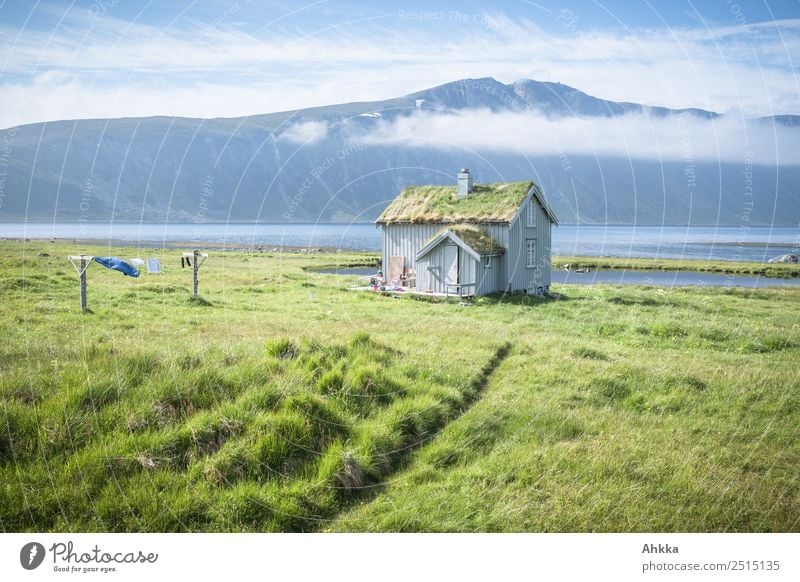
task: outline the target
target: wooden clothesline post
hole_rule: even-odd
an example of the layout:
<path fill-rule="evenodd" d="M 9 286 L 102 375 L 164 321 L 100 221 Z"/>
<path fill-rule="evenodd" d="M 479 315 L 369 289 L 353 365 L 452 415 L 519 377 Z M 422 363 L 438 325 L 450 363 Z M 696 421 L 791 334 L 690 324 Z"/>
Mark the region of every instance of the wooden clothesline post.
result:
<path fill-rule="evenodd" d="M 70 255 L 68 258 L 76 270 L 79 277 L 80 295 L 80 306 L 82 311 L 88 311 L 87 290 L 87 283 L 86 272 L 94 257 L 85 255 Z"/>
<path fill-rule="evenodd" d="M 181 258 L 191 260 L 191 264 L 193 271 L 193 298 L 198 299 L 198 289 L 199 285 L 198 274 L 199 268 L 209 255 L 205 253 L 202 253 L 198 250 L 194 249 L 191 253 L 184 252 Z"/>
<path fill-rule="evenodd" d="M 196 300 L 198 296 L 198 269 L 199 271 L 198 258 L 199 252 L 195 249 L 193 252 L 193 296 Z"/>
<path fill-rule="evenodd" d="M 80 263 L 80 306 L 82 311 L 86 311 L 88 309 L 87 300 L 86 269 L 87 262 L 85 258 L 81 258 Z"/>

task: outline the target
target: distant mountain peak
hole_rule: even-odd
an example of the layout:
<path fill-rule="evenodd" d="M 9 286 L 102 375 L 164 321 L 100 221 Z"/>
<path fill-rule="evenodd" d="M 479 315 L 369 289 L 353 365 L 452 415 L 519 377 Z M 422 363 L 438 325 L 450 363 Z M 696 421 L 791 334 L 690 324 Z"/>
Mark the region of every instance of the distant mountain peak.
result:
<path fill-rule="evenodd" d="M 471 108 L 487 108 L 493 111 L 535 111 L 552 117 L 578 116 L 597 117 L 610 117 L 632 113 L 642 113 L 659 116 L 682 113 L 686 113 L 705 118 L 713 118 L 720 115 L 714 112 L 695 108 L 687 109 L 671 109 L 663 107 L 607 100 L 590 95 L 574 87 L 558 82 L 540 81 L 532 79 L 519 79 L 507 85 L 492 77 L 460 79 L 408 95 L 407 99 L 424 99 L 426 108 L 432 109 L 455 110 Z"/>
<path fill-rule="evenodd" d="M 449 112 L 473 109 L 563 117 L 612 117 L 629 114 L 667 116 L 683 113 L 710 119 L 719 114 L 701 109 L 679 110 L 601 99 L 563 83 L 522 79 L 506 84 L 491 77 L 465 78 L 385 101 L 358 102 L 234 118 L 202 119 L 163 117 L 68 121 L 32 124 L 14 129 L 13 147 L 9 148 L 0 220 L 168 220 L 195 222 L 210 220 L 290 221 L 372 220 L 408 184 L 450 184 L 459 168 L 470 167 L 482 182 L 536 179 L 565 223 L 741 224 L 741 164 L 698 162 L 692 196 L 687 195 L 685 162 L 622 158 L 614 155 L 569 153 L 568 165 L 556 149 L 539 155 L 466 147 L 445 150 L 428 147 L 423 139 L 408 148 L 391 140 L 366 144 L 352 140 L 419 112 Z M 800 166 L 783 166 L 780 173 L 766 166 L 753 168 L 754 190 L 771 193 L 750 215 L 750 224 L 790 224 L 800 211 Z M 752 121 L 800 127 L 799 116 L 786 115 Z"/>

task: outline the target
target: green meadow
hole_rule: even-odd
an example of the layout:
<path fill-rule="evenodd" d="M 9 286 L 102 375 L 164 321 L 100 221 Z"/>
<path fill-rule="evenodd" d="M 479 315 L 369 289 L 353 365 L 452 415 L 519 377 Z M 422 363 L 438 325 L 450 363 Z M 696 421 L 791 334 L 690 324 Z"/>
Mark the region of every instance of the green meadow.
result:
<path fill-rule="evenodd" d="M 313 272 L 318 267 L 374 263 L 375 256 L 343 252 L 302 254 L 212 251 L 200 271 L 200 301 L 191 301 L 191 270 L 181 269 L 179 250 L 86 247 L 35 242 L 0 242 L 0 531 L 800 531 L 800 328 L 800 289 L 662 288 L 626 286 L 554 286 L 552 297 L 496 296 L 464 302 L 350 291 L 357 279 Z M 88 313 L 79 311 L 77 277 L 66 256 L 76 253 L 161 258 L 165 273 L 132 279 L 94 264 L 88 269 Z"/>

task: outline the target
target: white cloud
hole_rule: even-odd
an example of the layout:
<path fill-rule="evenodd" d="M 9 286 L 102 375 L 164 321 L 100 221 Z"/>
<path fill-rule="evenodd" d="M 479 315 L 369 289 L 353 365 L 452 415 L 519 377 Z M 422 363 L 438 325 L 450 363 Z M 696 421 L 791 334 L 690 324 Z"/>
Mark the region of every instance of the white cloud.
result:
<path fill-rule="evenodd" d="M 306 145 L 314 143 L 324 137 L 328 128 L 328 123 L 317 121 L 306 121 L 292 124 L 280 134 L 280 138 L 292 143 Z"/>
<path fill-rule="evenodd" d="M 631 114 L 613 118 L 587 117 L 549 118 L 535 113 L 494 113 L 488 110 L 473 110 L 455 113 L 420 112 L 382 124 L 368 135 L 355 137 L 360 142 L 374 144 L 389 144 L 442 149 L 470 149 L 478 152 L 497 151 L 536 156 L 555 156 L 582 155 L 687 162 L 711 161 L 742 162 L 748 158 L 755 164 L 800 164 L 800 132 L 774 124 L 746 122 L 736 115 L 709 120 L 688 114 L 665 117 Z"/>
<path fill-rule="evenodd" d="M 469 21 L 427 23 L 381 18 L 334 22 L 316 32 L 303 35 L 269 26 L 256 33 L 244 32 L 232 22 L 211 26 L 196 24 L 160 28 L 117 20 L 106 14 L 99 22 L 71 16 L 55 31 L 18 30 L 0 26 L 0 127 L 41 120 L 142 115 L 238 116 L 352 101 L 385 99 L 461 78 L 492 76 L 506 83 L 522 78 L 562 82 L 602 98 L 678 108 L 695 107 L 721 111 L 739 107 L 752 116 L 800 112 L 800 84 L 792 61 L 800 52 L 800 20 L 711 29 L 671 29 L 549 33 L 530 20 L 513 20 L 500 13 L 470 15 Z M 234 14 L 236 19 L 248 18 L 244 11 Z"/>

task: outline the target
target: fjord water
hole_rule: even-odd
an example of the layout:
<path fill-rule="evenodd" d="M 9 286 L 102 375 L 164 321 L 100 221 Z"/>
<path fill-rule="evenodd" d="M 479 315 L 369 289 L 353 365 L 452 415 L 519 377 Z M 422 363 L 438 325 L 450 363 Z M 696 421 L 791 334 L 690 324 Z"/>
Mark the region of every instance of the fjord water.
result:
<path fill-rule="evenodd" d="M 0 238 L 63 239 L 91 239 L 101 242 L 129 244 L 148 247 L 190 242 L 239 247 L 260 246 L 269 248 L 282 246 L 377 251 L 381 248 L 381 231 L 373 224 L 286 224 L 204 223 L 198 224 L 154 223 L 0 223 Z M 800 252 L 800 228 L 660 226 L 603 226 L 563 225 L 553 229 L 553 254 L 559 256 L 601 256 L 643 258 L 676 258 L 764 262 L 777 255 Z"/>
<path fill-rule="evenodd" d="M 595 270 L 587 272 L 566 271 L 561 269 L 555 269 L 552 274 L 552 281 L 559 284 L 572 285 L 586 285 L 604 283 L 630 285 L 640 285 L 662 287 L 705 286 L 734 287 L 754 288 L 799 286 L 800 278 L 785 278 L 709 273 L 693 271 L 664 271 L 625 269 L 605 270 Z M 356 276 L 364 278 L 375 274 L 376 268 L 352 267 L 321 269 L 321 273 Z"/>

